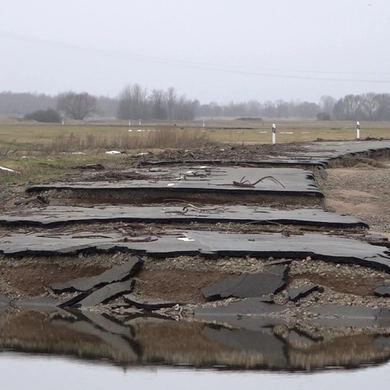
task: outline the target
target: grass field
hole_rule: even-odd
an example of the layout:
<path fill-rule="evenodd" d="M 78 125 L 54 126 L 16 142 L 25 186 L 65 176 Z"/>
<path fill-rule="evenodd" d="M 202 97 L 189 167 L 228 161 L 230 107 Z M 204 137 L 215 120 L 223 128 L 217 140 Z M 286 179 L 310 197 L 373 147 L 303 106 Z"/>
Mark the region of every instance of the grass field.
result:
<path fill-rule="evenodd" d="M 24 152 L 35 152 L 50 153 L 80 151 L 104 151 L 114 149 L 167 148 L 179 148 L 198 147 L 211 142 L 224 143 L 271 143 L 271 122 L 260 122 L 225 120 L 209 120 L 202 128 L 202 122 L 193 122 L 176 126 L 162 125 L 147 125 L 130 127 L 123 125 L 90 125 L 86 124 L 56 125 L 46 125 L 26 124 L 0 125 L 0 153 L 4 154 L 7 151 L 18 150 Z M 276 141 L 281 143 L 314 141 L 318 139 L 331 140 L 356 140 L 356 126 L 354 122 L 284 121 L 277 123 Z M 360 137 L 363 139 L 367 137 L 378 138 L 390 138 L 390 122 L 369 122 L 362 123 Z"/>
<path fill-rule="evenodd" d="M 272 122 L 258 122 L 227 120 L 207 120 L 204 128 L 202 121 L 187 123 L 156 125 L 147 125 L 130 127 L 124 124 L 104 124 L 72 123 L 67 125 L 7 124 L 0 124 L 0 166 L 15 170 L 17 174 L 0 170 L 0 183 L 31 183 L 57 179 L 70 174 L 70 169 L 76 165 L 95 163 L 114 165 L 119 168 L 128 167 L 128 156 L 140 152 L 165 149 L 194 149 L 213 144 L 230 143 L 271 143 L 271 130 Z M 276 143 L 305 142 L 319 140 L 356 140 L 355 123 L 347 122 L 287 121 L 276 122 L 277 130 Z M 390 139 L 390 123 L 373 122 L 361 124 L 361 140 L 369 137 Z M 105 151 L 116 150 L 126 153 L 114 156 L 105 154 Z"/>

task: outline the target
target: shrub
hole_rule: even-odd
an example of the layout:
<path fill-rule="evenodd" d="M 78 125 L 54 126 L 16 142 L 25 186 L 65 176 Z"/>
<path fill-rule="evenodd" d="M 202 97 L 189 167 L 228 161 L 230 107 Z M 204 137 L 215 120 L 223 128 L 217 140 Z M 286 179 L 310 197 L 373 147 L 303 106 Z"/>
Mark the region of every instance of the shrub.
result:
<path fill-rule="evenodd" d="M 316 116 L 317 120 L 323 121 L 327 121 L 331 120 L 331 117 L 329 113 L 325 112 L 319 112 Z"/>
<path fill-rule="evenodd" d="M 50 108 L 46 110 L 38 110 L 34 112 L 25 115 L 24 118 L 26 120 L 34 120 L 38 122 L 56 123 L 60 123 L 62 119 L 60 114 L 55 110 Z"/>

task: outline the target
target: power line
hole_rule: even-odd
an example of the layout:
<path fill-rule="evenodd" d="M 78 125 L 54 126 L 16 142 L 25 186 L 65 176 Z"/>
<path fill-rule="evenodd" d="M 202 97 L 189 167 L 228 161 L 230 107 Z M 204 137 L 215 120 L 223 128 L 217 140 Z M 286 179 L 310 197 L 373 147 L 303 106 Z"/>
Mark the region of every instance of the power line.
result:
<path fill-rule="evenodd" d="M 383 76 L 390 75 L 390 73 L 368 72 L 344 72 L 305 70 L 294 70 L 270 68 L 260 68 L 218 64 L 164 58 L 134 54 L 106 49 L 102 49 L 43 39 L 35 37 L 31 37 L 0 30 L 0 37 L 46 46 L 54 47 L 56 49 L 63 49 L 75 51 L 85 54 L 100 55 L 134 60 L 137 61 L 143 61 L 166 64 L 180 67 L 217 72 L 232 73 L 253 76 L 267 77 L 287 79 L 315 80 L 320 81 L 352 82 L 369 83 L 390 83 L 390 80 L 381 80 L 346 78 L 325 77 L 313 76 L 306 76 L 270 73 L 263 72 L 275 72 L 334 75 L 369 76 Z"/>

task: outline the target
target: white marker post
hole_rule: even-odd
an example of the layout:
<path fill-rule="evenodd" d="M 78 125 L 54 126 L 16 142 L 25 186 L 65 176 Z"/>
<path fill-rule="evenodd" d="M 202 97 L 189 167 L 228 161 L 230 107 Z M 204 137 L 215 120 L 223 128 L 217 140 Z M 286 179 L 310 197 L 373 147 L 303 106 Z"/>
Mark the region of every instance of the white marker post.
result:
<path fill-rule="evenodd" d="M 129 118 L 128 122 L 128 125 L 131 126 L 131 120 Z"/>
<path fill-rule="evenodd" d="M 205 121 L 203 121 L 202 127 L 205 128 Z"/>
<path fill-rule="evenodd" d="M 142 125 L 142 122 L 140 118 L 139 121 L 139 125 Z"/>
<path fill-rule="evenodd" d="M 272 144 L 275 144 L 276 142 L 276 125 L 274 124 L 272 124 Z"/>
<path fill-rule="evenodd" d="M 65 120 L 63 118 L 62 120 L 62 125 L 66 124 L 65 123 Z"/>
<path fill-rule="evenodd" d="M 356 126 L 357 136 L 358 141 L 360 138 L 360 124 L 358 120 Z"/>

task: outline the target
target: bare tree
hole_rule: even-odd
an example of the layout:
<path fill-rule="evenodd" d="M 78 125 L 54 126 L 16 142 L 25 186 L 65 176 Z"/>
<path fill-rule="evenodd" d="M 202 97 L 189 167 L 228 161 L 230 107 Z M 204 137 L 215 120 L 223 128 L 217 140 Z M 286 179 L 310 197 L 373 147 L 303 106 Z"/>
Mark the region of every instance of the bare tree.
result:
<path fill-rule="evenodd" d="M 265 102 L 263 106 L 263 113 L 262 115 L 272 118 L 277 116 L 277 112 L 275 103 L 269 100 Z"/>
<path fill-rule="evenodd" d="M 200 104 L 198 100 L 188 100 L 185 95 L 183 95 L 178 98 L 177 103 L 175 107 L 175 119 L 187 121 L 192 120 L 195 118 L 196 114 L 199 109 Z"/>
<path fill-rule="evenodd" d="M 323 95 L 322 97 L 321 95 L 319 106 L 322 112 L 329 114 L 332 114 L 333 110 L 334 107 L 337 101 L 336 99 L 331 96 L 327 95 Z"/>
<path fill-rule="evenodd" d="M 169 87 L 166 93 L 167 114 L 167 116 L 169 120 L 173 120 L 175 118 L 175 114 L 174 110 L 177 103 L 177 93 L 174 87 Z"/>
<path fill-rule="evenodd" d="M 108 116 L 112 117 L 116 116 L 118 109 L 118 104 L 119 102 L 117 98 L 112 98 L 108 96 L 100 96 L 97 98 L 96 109 L 96 113 L 100 116 Z"/>
<path fill-rule="evenodd" d="M 163 90 L 160 90 L 154 89 L 149 97 L 150 102 L 151 104 L 152 118 L 157 119 L 166 119 L 167 113 L 167 111 L 165 105 L 165 94 Z"/>
<path fill-rule="evenodd" d="M 60 95 L 57 100 L 57 110 L 64 112 L 66 116 L 70 117 L 77 120 L 81 120 L 90 114 L 95 111 L 97 99 L 93 96 L 85 92 L 81 93 L 68 92 Z"/>
<path fill-rule="evenodd" d="M 277 117 L 280 118 L 284 117 L 287 118 L 289 117 L 289 106 L 287 102 L 281 99 L 278 99 L 275 103 L 276 107 Z"/>
<path fill-rule="evenodd" d="M 375 96 L 375 100 L 377 105 L 376 120 L 386 120 L 386 121 L 390 120 L 390 94 L 385 93 L 387 94 L 378 94 Z"/>
<path fill-rule="evenodd" d="M 246 115 L 254 117 L 257 116 L 261 115 L 262 108 L 262 104 L 256 100 L 251 100 L 247 102 L 247 110 Z"/>
<path fill-rule="evenodd" d="M 377 97 L 378 95 L 372 92 L 371 93 L 367 93 L 362 95 L 363 100 L 362 111 L 363 117 L 364 115 L 364 119 L 369 120 L 377 120 L 380 106 L 379 102 Z"/>
<path fill-rule="evenodd" d="M 351 94 L 345 96 L 337 101 L 334 107 L 333 112 L 333 118 L 340 120 L 361 120 L 365 119 L 363 110 L 364 104 L 364 100 L 362 95 L 355 95 Z"/>
<path fill-rule="evenodd" d="M 118 112 L 117 114 L 120 119 L 141 119 L 146 117 L 148 108 L 147 101 L 147 90 L 137 83 L 133 84 L 134 85 L 129 84 L 122 90 L 119 96 L 119 101 Z"/>

